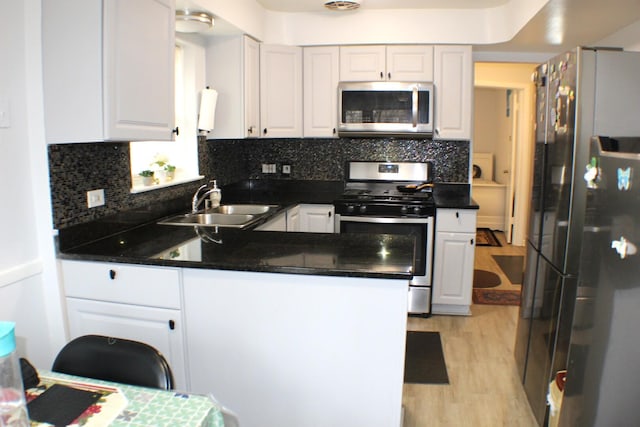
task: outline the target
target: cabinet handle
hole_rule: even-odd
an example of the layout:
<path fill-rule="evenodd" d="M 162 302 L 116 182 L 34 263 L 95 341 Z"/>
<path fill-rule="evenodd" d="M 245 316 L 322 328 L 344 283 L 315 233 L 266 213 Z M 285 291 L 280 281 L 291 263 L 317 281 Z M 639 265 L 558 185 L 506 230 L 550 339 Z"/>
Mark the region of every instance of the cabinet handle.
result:
<path fill-rule="evenodd" d="M 459 218 L 459 213 L 460 212 L 456 211 L 456 218 Z"/>
<path fill-rule="evenodd" d="M 384 74 L 381 70 L 380 74 L 380 78 L 383 79 L 384 79 Z"/>
<path fill-rule="evenodd" d="M 265 134 L 266 136 L 267 132 L 267 128 L 264 128 L 263 130 L 263 134 Z"/>
<path fill-rule="evenodd" d="M 251 134 L 253 133 L 253 126 L 250 126 L 247 130 L 248 133 Z"/>
<path fill-rule="evenodd" d="M 389 81 L 391 78 L 391 74 L 389 71 L 388 76 Z"/>
<path fill-rule="evenodd" d="M 173 133 L 177 136 L 179 136 L 179 127 L 175 127 L 172 131 L 172 133 Z"/>
<path fill-rule="evenodd" d="M 175 321 L 173 320 L 169 320 L 168 325 L 170 330 L 174 330 L 175 328 Z"/>
<path fill-rule="evenodd" d="M 332 131 L 335 136 L 336 133 L 336 128 L 333 128 Z"/>
<path fill-rule="evenodd" d="M 470 244 L 473 245 L 474 245 L 474 241 L 473 237 L 470 241 Z"/>
<path fill-rule="evenodd" d="M 328 213 L 328 217 L 331 218 L 332 214 L 330 210 Z"/>
<path fill-rule="evenodd" d="M 109 276 L 111 280 L 114 280 L 116 276 L 116 271 L 112 269 L 110 269 L 109 272 Z"/>

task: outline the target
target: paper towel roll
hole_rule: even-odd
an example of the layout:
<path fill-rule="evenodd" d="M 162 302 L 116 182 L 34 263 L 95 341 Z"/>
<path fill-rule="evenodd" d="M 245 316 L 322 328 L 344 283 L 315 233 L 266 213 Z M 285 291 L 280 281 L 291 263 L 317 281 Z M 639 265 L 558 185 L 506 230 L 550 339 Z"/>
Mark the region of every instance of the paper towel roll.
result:
<path fill-rule="evenodd" d="M 218 95 L 216 90 L 207 88 L 202 91 L 201 96 L 200 109 L 199 113 L 198 128 L 200 130 L 210 131 L 214 129 L 215 115 L 215 111 Z"/>

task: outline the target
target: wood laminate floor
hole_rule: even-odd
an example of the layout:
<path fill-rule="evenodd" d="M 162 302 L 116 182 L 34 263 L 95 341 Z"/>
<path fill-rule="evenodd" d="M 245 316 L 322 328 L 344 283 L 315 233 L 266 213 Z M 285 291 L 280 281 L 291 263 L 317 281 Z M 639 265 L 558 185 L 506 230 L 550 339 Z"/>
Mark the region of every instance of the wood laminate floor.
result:
<path fill-rule="evenodd" d="M 518 306 L 472 305 L 472 316 L 451 316 L 437 315 L 427 318 L 409 317 L 408 329 L 418 331 L 440 331 L 450 384 L 438 385 L 405 384 L 403 391 L 404 427 L 463 427 L 467 426 L 480 427 L 537 427 L 535 419 L 530 409 L 518 375 L 513 353 L 518 312 Z M 503 233 L 496 233 L 503 247 L 476 247 L 476 267 L 498 273 L 505 285 L 511 284 L 492 259 L 491 254 L 512 255 L 524 255 L 525 248 L 506 245 Z"/>

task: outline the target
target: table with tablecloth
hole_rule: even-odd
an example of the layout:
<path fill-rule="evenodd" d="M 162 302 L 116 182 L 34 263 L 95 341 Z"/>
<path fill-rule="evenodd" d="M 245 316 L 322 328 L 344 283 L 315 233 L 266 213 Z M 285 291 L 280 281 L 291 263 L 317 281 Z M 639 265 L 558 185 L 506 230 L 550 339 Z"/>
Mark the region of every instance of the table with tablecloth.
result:
<path fill-rule="evenodd" d="M 179 391 L 155 389 L 74 376 L 48 371 L 39 371 L 40 382 L 38 386 L 27 390 L 27 400 L 31 402 L 55 384 L 59 384 L 70 387 L 100 393 L 101 397 L 84 411 L 75 421 L 73 425 L 85 427 L 101 426 L 128 427 L 168 426 L 195 427 L 223 427 L 224 423 L 220 406 L 208 396 L 187 393 Z M 32 427 L 50 425 L 32 420 Z"/>

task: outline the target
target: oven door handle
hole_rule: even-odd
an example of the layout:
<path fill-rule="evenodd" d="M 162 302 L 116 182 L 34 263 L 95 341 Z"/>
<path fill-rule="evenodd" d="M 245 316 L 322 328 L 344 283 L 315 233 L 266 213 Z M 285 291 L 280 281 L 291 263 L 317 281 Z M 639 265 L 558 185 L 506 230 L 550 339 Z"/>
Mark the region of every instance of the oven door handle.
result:
<path fill-rule="evenodd" d="M 340 215 L 340 222 L 350 222 L 367 223 L 390 224 L 421 224 L 428 223 L 432 217 L 410 218 L 398 218 L 376 217 L 348 216 Z"/>
<path fill-rule="evenodd" d="M 417 128 L 418 116 L 418 88 L 414 86 L 412 94 L 412 122 L 413 128 Z"/>

